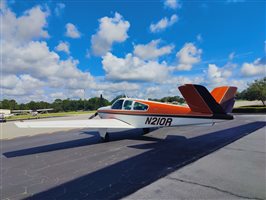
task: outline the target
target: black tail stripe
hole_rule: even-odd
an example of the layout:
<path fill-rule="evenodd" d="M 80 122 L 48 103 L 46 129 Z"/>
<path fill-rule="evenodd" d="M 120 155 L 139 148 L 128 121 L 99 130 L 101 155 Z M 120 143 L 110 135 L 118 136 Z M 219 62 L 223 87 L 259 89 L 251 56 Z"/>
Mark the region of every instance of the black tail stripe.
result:
<path fill-rule="evenodd" d="M 224 110 L 216 101 L 209 92 L 206 88 L 200 85 L 193 85 L 201 96 L 208 106 L 212 111 L 213 113 L 220 114 L 226 114 Z"/>

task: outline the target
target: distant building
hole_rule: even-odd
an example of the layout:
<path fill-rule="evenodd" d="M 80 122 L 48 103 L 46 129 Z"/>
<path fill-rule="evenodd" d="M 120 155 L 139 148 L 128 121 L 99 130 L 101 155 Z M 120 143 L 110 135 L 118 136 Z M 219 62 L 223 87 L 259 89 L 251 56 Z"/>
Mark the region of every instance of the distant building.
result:
<path fill-rule="evenodd" d="M 7 109 L 0 109 L 0 114 L 8 115 L 11 114 L 11 110 Z"/>

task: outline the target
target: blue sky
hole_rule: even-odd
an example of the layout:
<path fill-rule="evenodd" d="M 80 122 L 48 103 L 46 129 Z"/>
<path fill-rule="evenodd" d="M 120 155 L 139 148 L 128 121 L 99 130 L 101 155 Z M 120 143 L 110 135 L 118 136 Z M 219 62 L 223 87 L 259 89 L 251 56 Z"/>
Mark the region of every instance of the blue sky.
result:
<path fill-rule="evenodd" d="M 266 75 L 265 56 L 265 40 L 266 32 L 265 27 L 266 1 L 179 1 L 175 0 L 155 1 L 100 1 L 1 1 L 1 17 L 2 71 L 1 98 L 14 98 L 20 102 L 24 102 L 32 100 L 42 100 L 51 101 L 56 98 L 79 98 L 96 96 L 102 93 L 106 98 L 111 99 L 119 94 L 125 93 L 131 97 L 149 98 L 178 95 L 177 86 L 186 83 L 195 83 L 204 85 L 210 89 L 223 85 L 235 85 L 241 90 L 245 88 L 247 84 Z"/>

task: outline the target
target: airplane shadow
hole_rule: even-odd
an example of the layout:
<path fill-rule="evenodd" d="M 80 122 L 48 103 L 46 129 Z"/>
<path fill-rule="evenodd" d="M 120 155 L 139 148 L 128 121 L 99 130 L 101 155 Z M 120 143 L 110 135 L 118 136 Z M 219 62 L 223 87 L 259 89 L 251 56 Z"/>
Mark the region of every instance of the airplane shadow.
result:
<path fill-rule="evenodd" d="M 98 170 L 86 175 L 70 181 L 34 195 L 27 199 L 119 199 L 128 195 L 170 173 L 175 171 L 181 167 L 190 163 L 240 138 L 266 126 L 266 122 L 259 122 L 259 121 L 209 133 L 188 139 L 184 137 L 170 135 L 165 139 L 160 139 L 152 143 L 129 146 L 132 148 L 149 149 L 143 153 Z"/>
<path fill-rule="evenodd" d="M 72 148 L 84 146 L 91 145 L 99 143 L 100 139 L 98 132 L 84 132 L 87 134 L 92 135 L 92 137 L 79 139 L 57 143 L 40 146 L 24 149 L 13 151 L 3 153 L 4 156 L 8 158 L 16 157 L 20 156 L 24 156 L 34 154 L 49 152 L 59 150 Z"/>
<path fill-rule="evenodd" d="M 17 150 L 3 153 L 4 156 L 8 158 L 23 156 L 35 154 L 48 152 L 66 149 L 85 146 L 98 144 L 101 143 L 101 139 L 98 132 L 92 131 L 82 131 L 81 134 L 91 135 L 90 136 L 92 137 L 79 139 L 57 143 L 50 144 L 41 146 L 33 147 L 25 149 Z M 142 129 L 134 129 L 136 130 L 131 130 L 127 131 L 117 132 L 113 134 L 111 132 L 110 137 L 110 141 L 114 141 L 126 139 L 136 140 L 155 141 L 159 139 L 143 136 L 143 134 Z M 156 129 L 152 129 L 151 131 L 155 130 Z"/>

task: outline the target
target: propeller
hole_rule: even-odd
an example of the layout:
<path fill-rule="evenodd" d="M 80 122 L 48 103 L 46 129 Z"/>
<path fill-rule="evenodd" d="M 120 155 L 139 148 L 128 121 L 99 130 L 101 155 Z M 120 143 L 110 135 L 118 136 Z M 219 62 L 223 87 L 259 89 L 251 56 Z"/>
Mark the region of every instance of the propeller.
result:
<path fill-rule="evenodd" d="M 89 117 L 89 119 L 91 119 L 95 118 L 98 114 L 97 110 L 94 114 Z M 103 103 L 103 97 L 101 93 L 100 98 L 100 107 L 104 106 L 102 105 Z"/>
<path fill-rule="evenodd" d="M 95 112 L 94 114 L 89 117 L 89 119 L 91 119 L 95 118 L 98 114 L 98 112 Z"/>

